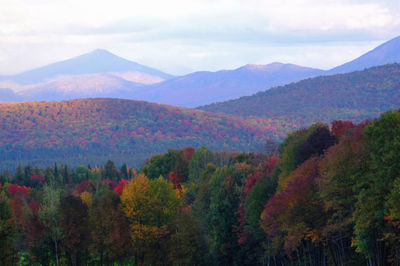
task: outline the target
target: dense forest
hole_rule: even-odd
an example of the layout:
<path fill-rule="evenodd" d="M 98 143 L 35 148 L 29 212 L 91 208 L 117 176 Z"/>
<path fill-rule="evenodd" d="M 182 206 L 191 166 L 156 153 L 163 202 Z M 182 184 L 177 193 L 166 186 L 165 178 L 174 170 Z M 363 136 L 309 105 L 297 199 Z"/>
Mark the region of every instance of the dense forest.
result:
<path fill-rule="evenodd" d="M 191 265 L 399 265 L 400 257 L 400 112 L 390 110 L 377 119 L 356 124 L 349 121 L 334 121 L 330 126 L 320 123 L 292 132 L 278 148 L 270 141 L 264 154 L 229 152 L 214 152 L 206 147 L 172 150 L 149 158 L 142 168 L 134 169 L 123 165 L 119 169 L 111 160 L 101 167 L 81 166 L 72 169 L 65 165 L 53 165 L 43 169 L 31 166 L 17 167 L 15 173 L 2 172 L 0 183 L 0 261 L 6 265 L 49 265 Z"/>
<path fill-rule="evenodd" d="M 277 87 L 249 96 L 242 97 L 238 99 L 204 106 L 198 108 L 206 111 L 223 113 L 245 117 L 257 116 L 289 122 L 293 122 L 302 126 L 308 126 L 316 122 L 322 122 L 329 123 L 334 120 L 341 119 L 359 122 L 367 118 L 377 117 L 381 113 L 393 108 L 397 108 L 400 101 L 400 64 L 388 64 L 359 71 L 343 74 L 327 76 L 322 76 L 306 79 L 299 82 Z"/>
<path fill-rule="evenodd" d="M 283 139 L 286 134 L 294 128 L 291 124 L 269 119 L 255 119 L 245 120 L 227 115 L 214 114 L 201 111 L 130 100 L 112 99 L 81 99 L 75 100 L 56 102 L 31 102 L 7 104 L 0 104 L 0 170 L 8 170 L 15 169 L 18 164 L 24 165 L 31 164 L 43 167 L 54 164 L 54 161 L 75 167 L 81 164 L 104 164 L 110 157 L 119 165 L 126 163 L 138 168 L 146 158 L 154 154 L 166 152 L 169 147 L 182 148 L 189 146 L 197 148 L 201 145 L 205 145 L 214 150 L 253 151 L 268 139 L 278 140 Z"/>

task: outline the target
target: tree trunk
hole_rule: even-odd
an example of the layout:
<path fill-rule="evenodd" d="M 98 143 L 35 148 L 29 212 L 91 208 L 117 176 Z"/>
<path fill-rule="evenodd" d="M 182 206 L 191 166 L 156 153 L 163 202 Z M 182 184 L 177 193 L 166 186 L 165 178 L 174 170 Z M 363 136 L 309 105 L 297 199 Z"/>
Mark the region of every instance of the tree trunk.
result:
<path fill-rule="evenodd" d="M 59 266 L 58 252 L 58 248 L 57 241 L 54 241 L 55 245 L 56 259 L 56 265 Z"/>

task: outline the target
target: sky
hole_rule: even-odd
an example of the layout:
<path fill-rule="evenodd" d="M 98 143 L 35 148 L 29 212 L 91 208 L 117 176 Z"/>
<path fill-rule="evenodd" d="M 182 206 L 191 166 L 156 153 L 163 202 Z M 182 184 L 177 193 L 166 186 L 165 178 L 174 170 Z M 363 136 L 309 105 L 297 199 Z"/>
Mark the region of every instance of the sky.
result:
<path fill-rule="evenodd" d="M 102 48 L 127 59 L 177 75 L 202 70 L 216 71 L 222 69 L 233 69 L 249 63 L 256 64 L 267 64 L 273 62 L 291 63 L 323 69 L 328 69 L 351 60 L 372 49 L 381 43 L 400 35 L 400 0 L 241 0 L 106 0 L 1 0 L 0 17 L 0 75 L 17 73 L 51 63 L 80 55 L 98 48 Z"/>

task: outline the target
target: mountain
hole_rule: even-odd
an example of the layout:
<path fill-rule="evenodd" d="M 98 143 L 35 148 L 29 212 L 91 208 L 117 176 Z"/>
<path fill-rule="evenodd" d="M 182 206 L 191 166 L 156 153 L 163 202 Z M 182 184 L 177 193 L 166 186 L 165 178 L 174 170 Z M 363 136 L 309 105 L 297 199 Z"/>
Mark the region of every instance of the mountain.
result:
<path fill-rule="evenodd" d="M 12 169 L 19 164 L 28 164 L 42 166 L 58 163 L 66 163 L 71 166 L 101 163 L 111 159 L 120 164 L 127 163 L 133 166 L 137 166 L 152 154 L 166 152 L 168 148 L 180 148 L 188 146 L 197 147 L 204 145 L 216 150 L 223 150 L 250 151 L 258 148 L 268 139 L 284 138 L 289 128 L 281 130 L 280 121 L 264 120 L 251 120 L 247 121 L 227 115 L 209 113 L 202 111 L 155 104 L 139 101 L 102 98 L 104 99 L 85 99 L 64 101 L 12 103 L 6 104 L 0 104 L 0 170 Z"/>
<path fill-rule="evenodd" d="M 39 101 L 44 99 L 49 100 L 64 100 L 80 98 L 110 97 L 115 98 L 134 98 L 136 92 L 144 89 L 145 85 L 128 81 L 122 78 L 109 74 L 86 74 L 82 75 L 69 77 L 64 77 L 37 85 L 21 92 L 25 100 L 35 101 Z"/>
<path fill-rule="evenodd" d="M 20 97 L 14 93 L 14 91 L 10 89 L 6 88 L 1 88 L 0 86 L 0 103 L 12 102 L 19 101 L 20 101 Z"/>
<path fill-rule="evenodd" d="M 136 94 L 136 99 L 150 101 L 165 104 L 187 107 L 194 107 L 218 101 L 222 101 L 236 98 L 241 96 L 248 95 L 264 90 L 277 85 L 281 85 L 300 80 L 305 78 L 322 74 L 322 70 L 304 67 L 291 64 L 273 63 L 266 65 L 253 65 L 249 64 L 234 70 L 223 70 L 215 72 L 209 72 L 205 71 L 192 73 L 184 76 L 174 78 L 151 86 L 142 93 Z"/>
<path fill-rule="evenodd" d="M 382 65 L 392 63 L 400 63 L 400 36 L 399 36 L 380 45 L 372 50 L 361 56 L 349 62 L 339 66 L 327 71 L 327 74 L 332 74 L 345 73 L 360 70 L 374 66 Z"/>
<path fill-rule="evenodd" d="M 163 72 L 122 58 L 102 49 L 98 49 L 89 53 L 70 59 L 64 61 L 58 62 L 38 68 L 15 75 L 3 76 L 1 80 L 11 80 L 19 84 L 23 85 L 39 83 L 45 81 L 56 78 L 60 76 L 73 76 L 77 75 L 98 73 L 119 72 L 138 72 L 164 79 L 172 78 L 172 76 Z"/>
<path fill-rule="evenodd" d="M 0 76 L 0 101 L 5 102 L 36 100 L 62 100 L 92 97 L 108 97 L 141 100 L 184 107 L 196 107 L 217 102 L 221 102 L 249 95 L 277 86 L 284 85 L 312 77 L 346 73 L 388 63 L 400 62 L 400 36 L 379 46 L 371 51 L 352 61 L 327 71 L 290 64 L 276 63 L 264 65 L 255 65 L 249 64 L 233 70 L 223 70 L 215 72 L 201 71 L 178 77 L 174 77 L 162 72 L 119 57 L 105 50 L 100 49 L 65 61 L 59 62 L 13 76 Z"/>
<path fill-rule="evenodd" d="M 295 83 L 278 87 L 246 97 L 200 107 L 199 109 L 210 112 L 223 113 L 245 117 L 255 116 L 287 121 L 299 127 L 306 126 L 316 121 L 328 122 L 338 119 L 343 119 L 359 121 L 369 117 L 374 117 L 389 109 L 398 109 L 400 105 L 400 64 L 389 64 L 349 73 L 311 78 Z"/>

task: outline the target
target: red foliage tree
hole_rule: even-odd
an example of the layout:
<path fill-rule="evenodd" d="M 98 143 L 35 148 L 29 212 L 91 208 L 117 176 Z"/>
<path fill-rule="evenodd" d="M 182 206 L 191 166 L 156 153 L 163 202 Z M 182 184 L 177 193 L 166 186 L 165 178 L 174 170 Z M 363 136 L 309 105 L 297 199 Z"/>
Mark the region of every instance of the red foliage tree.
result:
<path fill-rule="evenodd" d="M 90 180 L 84 180 L 86 181 L 82 181 L 75 189 L 75 190 L 74 194 L 79 195 L 84 192 L 86 191 L 90 192 L 95 190 L 95 186 L 92 184 Z"/>
<path fill-rule="evenodd" d="M 28 195 L 27 194 L 31 189 L 32 188 L 24 186 L 20 186 L 17 184 L 10 184 L 8 188 L 8 191 L 13 197 L 18 194 L 24 196 Z"/>
<path fill-rule="evenodd" d="M 46 178 L 40 175 L 32 175 L 30 178 L 31 181 L 36 181 L 43 182 L 45 179 Z"/>
<path fill-rule="evenodd" d="M 195 149 L 191 147 L 188 147 L 183 150 L 184 154 L 186 160 L 188 161 L 190 160 L 192 156 L 195 151 Z"/>
<path fill-rule="evenodd" d="M 272 173 L 279 158 L 280 157 L 276 154 L 272 154 L 274 155 L 270 156 L 267 158 L 266 169 L 267 174 L 271 174 Z"/>
<path fill-rule="evenodd" d="M 114 189 L 114 191 L 118 193 L 120 195 L 122 195 L 123 190 L 125 186 L 126 185 L 130 182 L 129 181 L 125 179 L 121 179 L 117 185 Z"/>
<path fill-rule="evenodd" d="M 318 165 L 319 161 L 319 157 L 312 157 L 296 169 L 292 174 L 294 177 L 285 189 L 273 196 L 266 205 L 262 214 L 261 226 L 264 231 L 272 238 L 274 243 L 278 244 L 283 241 L 285 251 L 289 254 L 298 246 L 301 241 L 309 238 L 313 241 L 319 240 L 318 234 L 323 218 L 323 211 L 322 203 L 317 195 L 318 189 L 315 182 L 319 175 Z"/>
<path fill-rule="evenodd" d="M 352 122 L 350 121 L 336 120 L 331 123 L 331 131 L 332 133 L 336 138 L 338 140 L 344 135 L 348 129 L 356 127 L 356 125 Z"/>

